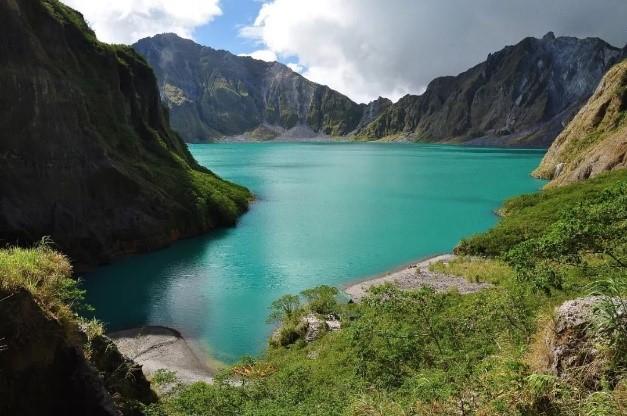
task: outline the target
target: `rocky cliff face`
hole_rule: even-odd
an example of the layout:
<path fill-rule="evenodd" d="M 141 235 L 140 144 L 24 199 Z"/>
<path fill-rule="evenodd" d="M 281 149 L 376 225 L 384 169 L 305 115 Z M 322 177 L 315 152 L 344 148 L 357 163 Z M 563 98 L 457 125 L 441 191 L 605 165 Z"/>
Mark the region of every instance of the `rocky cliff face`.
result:
<path fill-rule="evenodd" d="M 486 61 L 455 77 L 441 77 L 431 82 L 423 96 L 407 95 L 390 107 L 375 120 L 358 131 L 357 136 L 368 138 L 406 139 L 430 142 L 449 142 L 484 145 L 548 147 L 564 126 L 593 92 L 604 73 L 619 60 L 623 52 L 598 39 L 557 38 L 550 32 L 542 39 L 528 38 L 515 45 L 490 55 Z"/>
<path fill-rule="evenodd" d="M 539 177 L 552 180 L 548 186 L 561 185 L 593 177 L 603 172 L 627 167 L 627 59 L 610 69 L 591 98 L 554 142 L 538 168 L 533 174 Z"/>
<path fill-rule="evenodd" d="M 43 309 L 28 291 L 22 290 L 10 292 L 0 289 L 0 312 L 4 318 L 0 324 L 0 415 L 100 415 L 114 416 L 143 414 L 139 409 L 140 403 L 148 404 L 156 401 L 156 397 L 139 366 L 121 355 L 115 346 L 108 338 L 101 336 L 92 341 L 92 362 L 87 358 L 79 341 L 85 335 L 72 325 L 60 321 L 51 313 Z"/>
<path fill-rule="evenodd" d="M 156 81 L 151 68 L 130 48 L 99 43 L 80 14 L 55 0 L 3 0 L 0 4 L 0 202 L 0 237 L 3 243 L 30 243 L 48 235 L 79 264 L 96 264 L 121 255 L 163 246 L 178 238 L 194 235 L 222 225 L 231 225 L 246 208 L 249 194 L 245 189 L 225 182 L 196 163 L 177 134 L 170 129 L 167 114 L 162 107 Z"/>
<path fill-rule="evenodd" d="M 155 402 L 157 398 L 139 365 L 122 355 L 112 341 L 102 334 L 103 328 L 98 322 L 79 319 L 76 312 L 83 309 L 82 297 L 67 258 L 44 245 L 28 249 L 18 248 L 0 249 L 0 350 L 0 415 L 120 415 L 133 416 L 141 414 L 143 405 Z"/>
<path fill-rule="evenodd" d="M 599 39 L 557 38 L 551 32 L 541 39 L 530 38 L 490 55 L 486 61 L 457 76 L 441 77 L 432 81 L 423 95 L 407 95 L 393 105 L 388 99 L 379 99 L 367 105 L 355 103 L 337 92 L 309 81 L 280 63 L 269 63 L 214 50 L 169 34 L 141 40 L 134 47 L 155 68 L 163 99 L 171 110 L 173 126 L 189 141 L 239 136 L 256 139 L 303 137 L 320 135 L 348 137 L 363 140 L 381 139 L 528 147 L 548 147 L 568 122 L 591 95 L 605 72 L 625 55 L 625 51 L 613 47 Z"/>
<path fill-rule="evenodd" d="M 334 137 L 348 135 L 366 120 L 374 118 L 385 106 L 385 100 L 368 106 L 355 103 L 343 95 L 327 87 L 312 82 L 279 63 L 271 63 L 235 55 L 200 45 L 172 34 L 164 34 L 141 40 L 134 45 L 135 50 L 145 57 L 154 69 L 158 79 L 162 96 L 171 112 L 172 126 L 188 141 L 209 141 L 217 138 L 237 136 L 245 134 L 249 137 L 263 139 L 301 135 L 312 137 L 323 135 Z"/>

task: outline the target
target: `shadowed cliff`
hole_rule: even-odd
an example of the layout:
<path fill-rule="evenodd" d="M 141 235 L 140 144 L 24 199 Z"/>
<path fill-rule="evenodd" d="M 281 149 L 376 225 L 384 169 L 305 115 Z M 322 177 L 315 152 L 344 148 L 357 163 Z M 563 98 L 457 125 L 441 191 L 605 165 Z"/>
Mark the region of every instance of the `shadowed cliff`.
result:
<path fill-rule="evenodd" d="M 226 182 L 196 163 L 179 136 L 170 129 L 167 113 L 162 107 L 155 78 L 149 66 L 129 47 L 104 44 L 98 41 L 79 13 L 54 0 L 3 0 L 0 4 L 0 127 L 0 243 L 29 244 L 47 235 L 78 264 L 93 265 L 122 255 L 161 247 L 179 238 L 191 236 L 222 226 L 234 224 L 238 216 L 246 210 L 249 194 L 246 189 Z"/>

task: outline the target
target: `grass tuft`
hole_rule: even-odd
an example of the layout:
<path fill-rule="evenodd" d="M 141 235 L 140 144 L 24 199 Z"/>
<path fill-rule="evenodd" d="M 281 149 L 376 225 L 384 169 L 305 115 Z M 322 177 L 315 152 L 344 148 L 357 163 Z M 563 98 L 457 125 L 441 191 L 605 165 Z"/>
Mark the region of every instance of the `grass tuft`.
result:
<path fill-rule="evenodd" d="M 82 306 L 82 301 L 84 297 L 84 292 L 78 288 L 77 281 L 72 278 L 72 268 L 69 261 L 65 256 L 54 250 L 45 241 L 32 248 L 20 248 L 16 247 L 0 250 L 0 290 L 5 293 L 13 293 L 21 289 L 28 290 L 43 309 L 48 311 L 61 321 L 66 321 L 74 319 L 75 311 Z"/>

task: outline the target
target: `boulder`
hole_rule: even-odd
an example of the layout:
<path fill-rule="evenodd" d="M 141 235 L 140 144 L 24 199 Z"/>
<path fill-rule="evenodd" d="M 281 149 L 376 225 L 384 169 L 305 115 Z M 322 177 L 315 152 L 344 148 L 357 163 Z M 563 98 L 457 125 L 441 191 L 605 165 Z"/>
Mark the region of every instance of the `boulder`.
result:
<path fill-rule="evenodd" d="M 337 331 L 341 329 L 341 323 L 339 319 L 336 315 L 332 314 L 328 315 L 325 321 L 326 326 L 329 331 Z"/>
<path fill-rule="evenodd" d="M 311 313 L 301 318 L 301 322 L 299 326 L 303 328 L 305 332 L 304 338 L 305 342 L 309 343 L 314 341 L 320 338 L 326 328 L 324 327 L 326 326 L 325 322 L 314 314 Z"/>
<path fill-rule="evenodd" d="M 312 342 L 320 338 L 326 331 L 337 331 L 341 329 L 341 323 L 339 319 L 336 315 L 331 314 L 323 318 L 318 317 L 315 313 L 311 313 L 301 318 L 297 330 L 299 333 L 304 334 L 303 339 L 308 343 Z"/>
<path fill-rule="evenodd" d="M 593 331 L 597 309 L 603 300 L 602 296 L 590 296 L 572 300 L 565 302 L 556 309 L 555 317 L 554 336 L 551 343 L 549 360 L 551 369 L 554 374 L 562 378 L 574 380 L 583 384 L 587 388 L 596 389 L 601 379 L 605 362 L 605 358 L 598 348 L 608 342 Z"/>

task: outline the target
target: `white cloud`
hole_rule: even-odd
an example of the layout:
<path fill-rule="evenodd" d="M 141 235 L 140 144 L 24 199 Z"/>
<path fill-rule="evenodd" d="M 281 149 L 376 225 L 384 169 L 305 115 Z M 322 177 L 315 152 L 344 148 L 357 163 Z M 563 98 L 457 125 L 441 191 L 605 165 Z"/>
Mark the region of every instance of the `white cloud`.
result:
<path fill-rule="evenodd" d="M 251 57 L 255 59 L 271 62 L 277 61 L 278 58 L 276 53 L 271 50 L 267 49 L 262 49 L 264 50 L 258 50 L 251 53 L 245 54 L 240 54 L 237 56 L 247 56 Z"/>
<path fill-rule="evenodd" d="M 222 13 L 220 8 L 219 0 L 63 0 L 63 2 L 81 12 L 101 41 L 113 43 L 123 43 L 130 44 L 141 38 L 164 32 L 173 32 L 183 37 L 191 38 L 193 30 L 197 27 L 207 23 Z"/>
<path fill-rule="evenodd" d="M 303 72 L 305 68 L 303 66 L 296 63 L 289 63 L 285 65 L 290 68 L 293 71 L 298 73 L 302 73 Z"/>
<path fill-rule="evenodd" d="M 368 101 L 382 95 L 396 100 L 405 93 L 420 93 L 435 76 L 456 74 L 485 59 L 488 54 L 510 44 L 516 43 L 526 36 L 541 36 L 550 30 L 559 35 L 599 36 L 622 47 L 626 41 L 627 0 L 510 0 L 385 0 L 318 0 L 314 1 L 268 0 L 263 5 L 253 25 L 241 29 L 241 35 L 258 41 L 263 47 L 282 57 L 295 57 L 296 64 L 306 68 L 303 75 L 317 82 L 331 86 L 358 101 Z"/>

